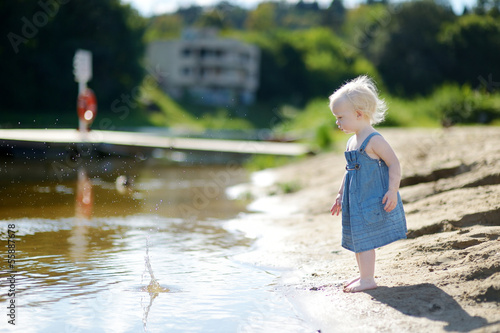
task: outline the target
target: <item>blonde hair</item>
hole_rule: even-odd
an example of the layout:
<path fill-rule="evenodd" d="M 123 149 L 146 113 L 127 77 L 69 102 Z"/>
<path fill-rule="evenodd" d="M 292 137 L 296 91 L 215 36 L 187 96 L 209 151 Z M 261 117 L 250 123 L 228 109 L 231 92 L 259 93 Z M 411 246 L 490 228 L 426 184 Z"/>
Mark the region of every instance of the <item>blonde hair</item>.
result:
<path fill-rule="evenodd" d="M 373 80 L 364 74 L 348 82 L 334 92 L 329 98 L 330 101 L 329 106 L 332 111 L 337 102 L 345 98 L 353 105 L 355 111 L 358 110 L 362 112 L 370 119 L 370 123 L 373 125 L 380 123 L 384 120 L 387 109 L 385 101 L 378 96 L 378 91 Z"/>

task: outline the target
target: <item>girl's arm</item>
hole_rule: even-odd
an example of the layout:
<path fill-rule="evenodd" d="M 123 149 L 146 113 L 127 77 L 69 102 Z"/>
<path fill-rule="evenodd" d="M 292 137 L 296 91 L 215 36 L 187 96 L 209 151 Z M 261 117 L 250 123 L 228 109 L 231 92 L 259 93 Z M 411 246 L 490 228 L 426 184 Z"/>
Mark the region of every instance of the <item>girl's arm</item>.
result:
<path fill-rule="evenodd" d="M 341 211 L 342 201 L 343 194 L 345 181 L 347 173 L 347 170 L 344 174 L 342 182 L 337 196 L 335 200 L 335 202 L 331 209 L 332 215 L 336 215 L 338 216 Z M 351 141 L 354 137 L 354 135 L 348 139 L 346 146 L 346 151 L 349 150 L 350 143 Z"/>
<path fill-rule="evenodd" d="M 383 198 L 382 203 L 385 204 L 384 209 L 387 213 L 391 211 L 397 206 L 397 193 L 399 189 L 401 178 L 401 169 L 399 161 L 395 153 L 392 148 L 382 136 L 376 136 L 370 141 L 371 145 L 371 150 L 381 159 L 385 162 L 388 167 L 389 171 L 389 179 L 388 190 Z"/>
<path fill-rule="evenodd" d="M 341 211 L 342 199 L 344 188 L 344 186 L 347 170 L 345 174 L 344 172 L 344 175 L 341 186 L 340 186 L 338 194 L 332 207 L 330 211 L 331 211 L 332 215 L 336 215 L 338 216 Z"/>

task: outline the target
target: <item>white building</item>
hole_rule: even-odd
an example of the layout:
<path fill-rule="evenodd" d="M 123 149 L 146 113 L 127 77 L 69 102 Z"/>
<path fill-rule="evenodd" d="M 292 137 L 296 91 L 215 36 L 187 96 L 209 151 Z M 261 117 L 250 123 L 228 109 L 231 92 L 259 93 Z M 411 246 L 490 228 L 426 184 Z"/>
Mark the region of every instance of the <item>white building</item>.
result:
<path fill-rule="evenodd" d="M 152 68 L 158 69 L 162 73 L 166 73 L 165 77 L 157 78 L 163 88 L 168 94 L 177 99 L 187 97 L 199 103 L 210 105 L 223 105 L 250 104 L 254 101 L 259 78 L 260 51 L 256 46 L 235 40 L 217 37 L 215 30 L 186 30 L 181 40 L 156 41 L 149 44 L 146 53 L 148 65 Z"/>

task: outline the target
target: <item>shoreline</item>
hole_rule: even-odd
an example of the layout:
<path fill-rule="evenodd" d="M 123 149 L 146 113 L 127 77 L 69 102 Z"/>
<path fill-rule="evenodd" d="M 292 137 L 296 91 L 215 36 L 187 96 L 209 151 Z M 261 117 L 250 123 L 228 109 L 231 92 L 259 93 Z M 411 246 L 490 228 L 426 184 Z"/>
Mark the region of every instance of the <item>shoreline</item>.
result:
<path fill-rule="evenodd" d="M 408 238 L 377 249 L 376 273 L 377 289 L 351 294 L 342 293 L 342 282 L 358 274 L 354 254 L 341 248 L 341 217 L 331 216 L 329 211 L 343 175 L 345 163 L 342 151 L 325 153 L 273 170 L 275 180 L 259 186 L 250 184 L 245 188 L 257 199 L 253 204 L 255 212 L 238 224 L 243 232 L 256 239 L 256 245 L 251 252 L 239 255 L 237 259 L 262 267 L 284 269 L 278 287 L 310 324 L 319 332 L 450 332 L 500 332 L 500 127 L 476 127 L 443 129 L 381 129 L 380 132 L 394 148 L 401 162 L 403 173 L 401 192 L 407 219 Z M 298 190 L 289 194 L 279 193 L 281 185 L 292 183 L 298 186 Z"/>

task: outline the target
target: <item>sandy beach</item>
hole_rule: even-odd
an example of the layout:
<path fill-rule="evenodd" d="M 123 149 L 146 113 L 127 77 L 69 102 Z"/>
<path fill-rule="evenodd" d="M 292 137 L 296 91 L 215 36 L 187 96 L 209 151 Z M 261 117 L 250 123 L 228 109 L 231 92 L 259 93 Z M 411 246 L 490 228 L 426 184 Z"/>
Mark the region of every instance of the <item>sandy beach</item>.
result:
<path fill-rule="evenodd" d="M 295 306 L 298 312 L 319 332 L 500 332 L 500 127 L 454 127 L 445 129 L 378 129 L 393 147 L 401 162 L 403 174 L 400 190 L 407 218 L 408 238 L 377 249 L 376 273 L 377 289 L 353 294 L 342 293 L 342 282 L 358 274 L 354 254 L 341 247 L 341 218 L 329 212 L 341 182 L 345 165 L 343 153 L 345 142 L 339 142 L 336 152 L 323 153 L 286 166 L 256 173 L 254 183 L 245 185 L 243 191 L 250 192 L 256 199 L 250 208 L 258 211 L 238 222 L 241 229 L 258 240 L 254 251 L 240 255 L 238 259 L 263 267 L 286 269 L 278 287 Z"/>

